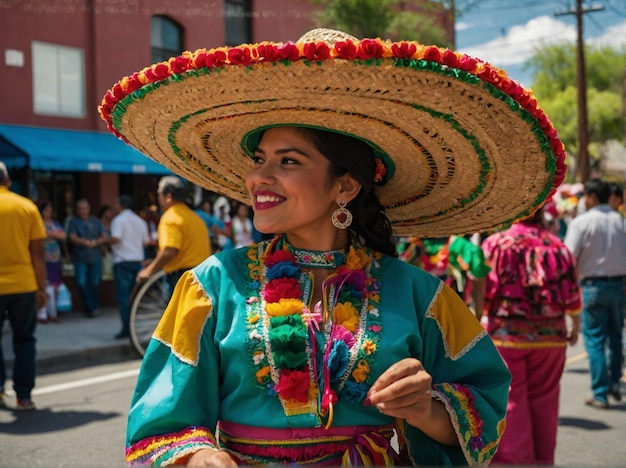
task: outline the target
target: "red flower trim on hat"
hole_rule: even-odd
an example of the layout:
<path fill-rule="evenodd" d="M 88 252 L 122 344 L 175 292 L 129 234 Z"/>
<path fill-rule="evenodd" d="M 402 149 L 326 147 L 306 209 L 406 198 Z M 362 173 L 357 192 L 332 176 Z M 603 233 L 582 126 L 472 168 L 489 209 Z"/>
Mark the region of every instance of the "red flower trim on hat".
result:
<path fill-rule="evenodd" d="M 295 61 L 301 59 L 301 54 L 299 49 L 297 45 L 290 42 L 282 45 L 279 45 L 278 50 L 279 56 L 284 60 Z"/>
<path fill-rule="evenodd" d="M 309 60 L 325 60 L 330 58 L 330 54 L 331 48 L 324 42 L 320 42 L 316 43 L 308 43 L 304 44 L 303 49 L 303 53 L 305 58 Z"/>
<path fill-rule="evenodd" d="M 190 52 L 185 52 L 180 56 L 169 59 L 170 68 L 173 74 L 177 74 L 182 73 L 194 67 L 193 66 L 192 56 Z"/>
<path fill-rule="evenodd" d="M 336 53 L 336 57 L 341 59 L 352 60 L 358 58 L 358 49 L 354 42 L 350 40 L 340 41 L 334 44 L 334 46 Z"/>
<path fill-rule="evenodd" d="M 378 59 L 383 57 L 384 49 L 381 43 L 371 39 L 365 39 L 360 42 L 357 52 L 357 57 L 364 60 L 371 59 Z"/>
<path fill-rule="evenodd" d="M 513 99 L 537 121 L 558 161 L 555 177 L 555 186 L 559 185 L 564 175 L 565 169 L 562 164 L 565 159 L 564 146 L 558 138 L 554 127 L 543 111 L 539 108 L 531 89 L 526 89 L 510 78 L 505 71 L 480 60 L 451 50 L 434 46 L 425 46 L 413 41 L 391 42 L 377 38 L 358 41 L 346 40 L 329 45 L 321 41 L 297 44 L 291 42 L 285 43 L 277 43 L 265 42 L 254 45 L 243 45 L 236 47 L 225 47 L 208 50 L 200 49 L 193 53 L 187 52 L 166 62 L 156 63 L 145 69 L 121 80 L 106 93 L 99 108 L 99 112 L 110 130 L 117 136 L 126 141 L 113 125 L 112 113 L 114 108 L 121 100 L 146 84 L 165 80 L 174 75 L 206 67 L 217 68 L 233 65 L 247 66 L 264 62 L 308 60 L 321 61 L 332 59 L 365 60 L 386 58 L 397 59 L 423 60 L 467 72 L 494 86 Z"/>
<path fill-rule="evenodd" d="M 405 58 L 412 58 L 415 53 L 416 53 L 417 47 L 415 43 L 403 41 L 404 42 L 396 43 L 392 44 L 391 49 L 393 55 L 392 56 L 400 59 Z"/>
<path fill-rule="evenodd" d="M 253 62 L 253 58 L 251 52 L 249 48 L 237 48 L 228 50 L 228 59 L 231 64 L 248 66 Z"/>

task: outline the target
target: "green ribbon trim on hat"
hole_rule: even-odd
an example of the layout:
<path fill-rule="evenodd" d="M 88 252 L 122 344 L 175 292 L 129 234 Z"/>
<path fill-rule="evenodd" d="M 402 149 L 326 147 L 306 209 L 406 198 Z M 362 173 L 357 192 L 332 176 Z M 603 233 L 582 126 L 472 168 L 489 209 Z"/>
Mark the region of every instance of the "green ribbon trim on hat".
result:
<path fill-rule="evenodd" d="M 525 121 L 529 123 L 534 135 L 546 157 L 545 168 L 549 175 L 549 182 L 539 194 L 530 208 L 495 227 L 505 227 L 520 219 L 529 216 L 532 211 L 543 204 L 552 190 L 558 162 L 546 134 L 542 130 L 538 121 L 513 98 L 495 86 L 470 73 L 426 60 L 420 60 L 393 58 L 392 63 L 396 66 L 422 70 L 447 76 L 475 86 L 481 86 L 493 96 L 504 102 Z M 142 100 L 146 95 L 171 82 L 182 81 L 188 77 L 217 73 L 232 65 L 225 65 L 219 68 L 201 68 L 173 75 L 161 81 L 147 84 L 118 101 L 110 114 L 114 128 L 123 129 L 122 119 L 128 107 L 137 100 Z M 487 175 L 490 167 L 484 151 L 478 144 L 477 139 L 463 128 L 451 115 L 442 113 L 414 104 L 413 107 L 424 111 L 436 118 L 443 119 L 471 142 L 476 151 L 482 166 L 478 187 L 467 198 L 458 201 L 461 206 L 467 205 L 481 193 L 487 182 Z M 181 161 L 187 163 L 186 157 L 175 143 L 175 134 L 182 124 L 191 116 L 203 113 L 207 109 L 201 109 L 171 123 L 168 139 L 173 151 Z M 260 140 L 260 133 L 268 127 L 253 129 L 242 138 L 241 147 L 248 156 L 252 156 L 253 152 Z M 359 139 L 371 146 L 376 156 L 380 157 L 387 167 L 386 181 L 390 180 L 395 170 L 395 165 L 389 156 L 376 145 L 369 141 L 351 134 L 345 134 Z M 354 59 L 354 63 L 372 66 L 377 66 L 390 60 L 380 59 L 358 60 Z M 417 218 L 407 220 L 395 220 L 394 224 L 414 223 L 431 217 Z M 307 66 L 314 64 L 323 66 L 324 61 L 300 60 Z M 288 65 L 294 63 L 286 60 L 274 64 Z M 312 126 L 307 127 L 330 131 L 336 130 Z M 283 124 L 291 126 L 308 126 L 299 124 Z M 437 215 L 444 215 L 448 211 L 443 211 Z"/>
<path fill-rule="evenodd" d="M 437 63 L 424 60 L 402 59 L 394 59 L 394 65 L 401 67 L 407 67 L 417 70 L 424 70 L 455 78 L 472 85 L 480 85 L 494 97 L 504 102 L 525 121 L 528 122 L 546 158 L 545 168 L 549 175 L 549 181 L 534 201 L 533 207 L 540 207 L 551 193 L 556 173 L 557 161 L 548 138 L 541 128 L 537 120 L 515 100 L 504 92 L 493 85 L 468 72 L 444 66 Z M 424 111 L 436 118 L 441 118 L 450 124 L 460 133 L 469 140 L 475 149 L 481 163 L 481 173 L 477 190 L 473 192 L 466 198 L 457 202 L 462 206 L 475 199 L 485 186 L 487 182 L 486 174 L 490 168 L 484 150 L 479 146 L 475 137 L 467 132 L 451 115 L 441 113 L 419 105 L 412 106 Z M 530 216 L 532 210 L 528 209 L 501 224 L 501 226 L 508 226 L 520 219 Z M 428 219 L 429 217 L 418 218 L 408 220 L 396 220 L 394 224 L 412 223 L 416 221 Z M 442 211 L 436 215 L 445 215 L 448 211 Z"/>

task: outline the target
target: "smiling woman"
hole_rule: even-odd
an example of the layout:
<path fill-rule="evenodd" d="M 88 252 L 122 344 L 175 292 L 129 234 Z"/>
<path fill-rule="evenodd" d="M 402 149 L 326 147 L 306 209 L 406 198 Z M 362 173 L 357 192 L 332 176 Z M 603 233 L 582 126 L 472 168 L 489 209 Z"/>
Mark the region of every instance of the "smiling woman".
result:
<path fill-rule="evenodd" d="M 500 226 L 534 211 L 562 180 L 564 151 L 550 122 L 527 90 L 484 62 L 446 50 L 410 42 L 361 41 L 340 32 L 313 31 L 294 44 L 263 43 L 187 53 L 123 79 L 106 96 L 100 111 L 115 133 L 173 170 L 206 188 L 252 204 L 256 229 L 276 235 L 273 239 L 215 255 L 182 276 L 144 357 L 129 416 L 126 454 L 129 464 L 232 466 L 239 464 L 422 465 L 487 464 L 496 452 L 503 430 L 510 375 L 489 337 L 458 295 L 436 278 L 395 258 L 394 234 L 436 235 L 468 232 Z M 398 434 L 399 452 L 390 445 L 393 434 Z"/>

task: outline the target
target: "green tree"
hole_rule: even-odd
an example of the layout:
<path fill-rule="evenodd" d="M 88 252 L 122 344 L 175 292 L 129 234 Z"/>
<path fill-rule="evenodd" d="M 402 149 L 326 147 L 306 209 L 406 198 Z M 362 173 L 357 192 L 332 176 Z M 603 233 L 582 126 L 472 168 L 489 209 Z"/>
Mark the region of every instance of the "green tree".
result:
<path fill-rule="evenodd" d="M 378 37 L 395 40 L 399 39 L 408 40 L 416 40 L 425 44 L 434 44 L 444 47 L 451 47 L 452 43 L 441 26 L 436 24 L 431 13 L 446 8 L 449 2 L 393 0 L 312 0 L 313 3 L 324 6 L 317 20 L 318 26 L 341 30 L 358 38 L 369 37 Z"/>
<path fill-rule="evenodd" d="M 534 80 L 532 84 L 536 94 L 541 93 L 547 96 L 555 92 L 564 90 L 567 86 L 576 85 L 576 53 L 575 46 L 571 44 L 555 44 L 536 49 L 532 58 L 526 63 L 525 68 L 534 72 Z M 597 48 L 585 47 L 586 78 L 588 87 L 603 91 L 621 92 L 622 82 L 626 60 L 625 52 L 608 47 L 601 47 Z"/>
<path fill-rule="evenodd" d="M 572 154 L 578 154 L 576 66 L 576 55 L 575 46 L 568 44 L 547 45 L 537 49 L 526 67 L 534 72 L 534 78 L 531 86 L 543 109 L 551 119 L 568 152 Z M 622 120 L 623 110 L 622 84 L 626 67 L 626 54 L 622 51 L 607 47 L 592 48 L 588 46 L 585 51 L 585 64 L 586 68 L 589 153 L 592 159 L 598 161 L 600 146 L 609 139 L 624 140 Z"/>
<path fill-rule="evenodd" d="M 387 32 L 387 38 L 395 40 L 416 40 L 421 43 L 426 44 L 432 44 L 449 48 L 454 46 L 448 38 L 444 29 L 438 24 L 434 20 L 431 16 L 404 11 L 394 15 Z"/>

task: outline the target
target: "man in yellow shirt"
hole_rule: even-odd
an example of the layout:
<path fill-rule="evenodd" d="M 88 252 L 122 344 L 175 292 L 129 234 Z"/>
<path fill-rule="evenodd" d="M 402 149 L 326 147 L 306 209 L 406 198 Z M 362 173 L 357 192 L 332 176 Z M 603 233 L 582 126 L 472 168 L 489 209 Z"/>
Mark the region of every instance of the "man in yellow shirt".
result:
<path fill-rule="evenodd" d="M 175 176 L 165 176 L 159 181 L 158 190 L 158 202 L 163 213 L 158 226 L 158 251 L 155 259 L 138 273 L 137 282 L 144 281 L 160 270 L 164 269 L 171 292 L 183 272 L 194 267 L 206 259 L 211 253 L 208 229 L 203 220 L 190 208 L 185 203 L 185 191 L 181 179 Z"/>
<path fill-rule="evenodd" d="M 37 310 L 45 306 L 48 299 L 45 289 L 47 284 L 44 248 L 46 233 L 43 221 L 36 205 L 28 199 L 9 191 L 11 183 L 6 165 L 0 161 L 0 247 L 0 314 L 0 334 L 6 317 L 12 327 L 14 355 L 13 384 L 17 398 L 15 410 L 34 410 L 35 406 L 31 399 L 31 393 L 35 383 L 35 339 L 34 334 L 37 320 Z M 4 360 L 0 345 L 0 406 L 6 406 L 4 398 L 4 387 L 6 376 Z"/>

